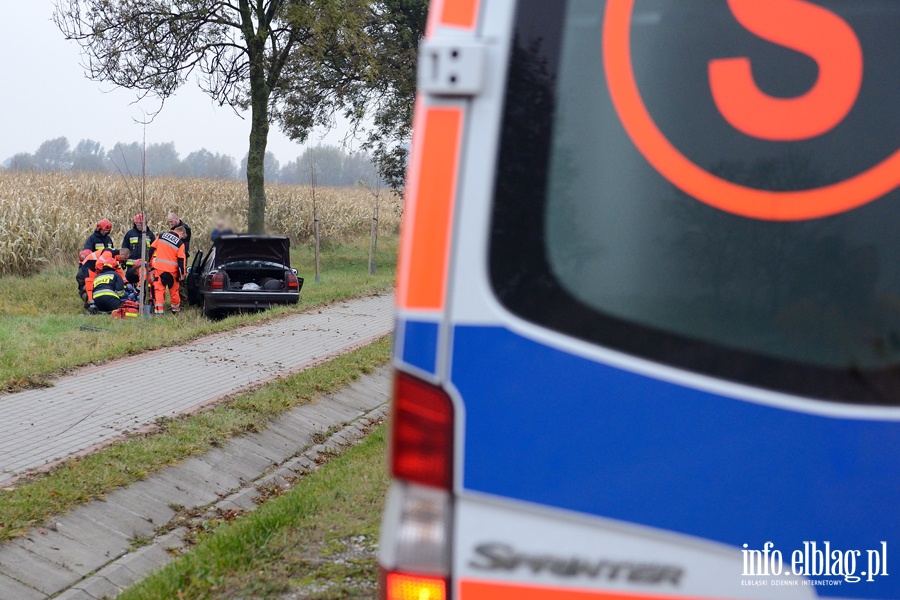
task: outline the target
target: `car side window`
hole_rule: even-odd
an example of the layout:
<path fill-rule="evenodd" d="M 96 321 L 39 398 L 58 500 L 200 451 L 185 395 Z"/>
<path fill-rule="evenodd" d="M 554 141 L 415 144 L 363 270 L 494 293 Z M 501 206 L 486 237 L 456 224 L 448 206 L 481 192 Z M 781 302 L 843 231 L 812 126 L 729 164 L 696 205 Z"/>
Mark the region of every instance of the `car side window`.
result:
<path fill-rule="evenodd" d="M 215 260 L 215 247 L 211 247 L 209 251 L 202 263 L 201 267 L 201 271 L 204 272 L 209 271 L 213 267 Z"/>
<path fill-rule="evenodd" d="M 201 267 L 202 267 L 203 263 L 202 259 L 203 259 L 204 254 L 202 250 L 198 250 L 195 254 L 191 266 L 191 272 L 198 272 Z"/>

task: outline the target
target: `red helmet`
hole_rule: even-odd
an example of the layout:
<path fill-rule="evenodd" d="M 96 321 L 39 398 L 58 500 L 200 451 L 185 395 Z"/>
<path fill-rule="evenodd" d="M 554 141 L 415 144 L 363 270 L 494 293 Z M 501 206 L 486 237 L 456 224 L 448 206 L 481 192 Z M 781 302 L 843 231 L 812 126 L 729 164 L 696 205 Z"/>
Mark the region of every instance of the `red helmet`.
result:
<path fill-rule="evenodd" d="M 89 256 L 93 253 L 88 249 L 84 249 L 80 251 L 79 256 L 79 262 L 84 262 L 88 256 Z"/>
<path fill-rule="evenodd" d="M 105 230 L 110 231 L 112 228 L 112 223 L 107 219 L 102 219 L 97 223 L 96 230 Z"/>
<path fill-rule="evenodd" d="M 143 214 L 138 214 L 133 217 L 133 222 L 136 224 L 143 224 L 144 222 L 144 218 Z"/>

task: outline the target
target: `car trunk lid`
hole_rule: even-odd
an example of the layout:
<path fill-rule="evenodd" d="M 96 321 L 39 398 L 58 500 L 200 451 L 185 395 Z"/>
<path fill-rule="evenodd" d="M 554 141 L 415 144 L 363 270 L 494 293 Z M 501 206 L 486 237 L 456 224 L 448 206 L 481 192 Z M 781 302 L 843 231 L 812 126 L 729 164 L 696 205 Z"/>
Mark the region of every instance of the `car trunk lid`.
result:
<path fill-rule="evenodd" d="M 218 237 L 214 242 L 216 265 L 223 265 L 234 262 L 247 260 L 262 261 L 269 261 L 290 267 L 289 251 L 290 243 L 289 238 L 282 236 L 276 236 L 245 234 L 226 234 Z"/>

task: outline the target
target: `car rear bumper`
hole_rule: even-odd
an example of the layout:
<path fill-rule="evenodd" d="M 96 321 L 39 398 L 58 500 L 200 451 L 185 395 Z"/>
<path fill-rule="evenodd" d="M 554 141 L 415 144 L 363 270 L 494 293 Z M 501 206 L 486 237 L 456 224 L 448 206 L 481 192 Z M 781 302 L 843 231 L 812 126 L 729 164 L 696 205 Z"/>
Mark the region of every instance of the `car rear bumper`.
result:
<path fill-rule="evenodd" d="M 297 304 L 301 295 L 297 292 L 267 292 L 263 293 L 255 291 L 217 292 L 203 292 L 204 307 L 208 310 L 247 310 L 264 309 L 271 306 L 291 304 Z"/>

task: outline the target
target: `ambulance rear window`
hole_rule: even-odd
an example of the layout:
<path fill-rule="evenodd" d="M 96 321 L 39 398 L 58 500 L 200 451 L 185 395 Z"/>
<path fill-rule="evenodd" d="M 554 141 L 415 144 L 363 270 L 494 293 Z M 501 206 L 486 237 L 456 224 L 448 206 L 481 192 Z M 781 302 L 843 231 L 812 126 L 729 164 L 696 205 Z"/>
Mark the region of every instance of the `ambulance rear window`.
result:
<path fill-rule="evenodd" d="M 775 13 L 699 0 L 625 0 L 621 2 L 523 0 L 519 5 L 507 85 L 492 227 L 490 275 L 497 298 L 514 313 L 547 328 L 645 358 L 736 381 L 825 399 L 872 404 L 900 404 L 900 95 L 900 2 L 893 0 L 836 0 L 797 3 L 799 14 Z M 776 40 L 774 23 L 788 23 L 795 32 Z"/>

